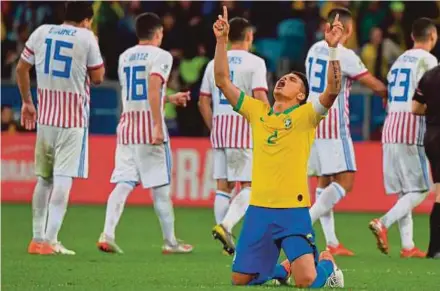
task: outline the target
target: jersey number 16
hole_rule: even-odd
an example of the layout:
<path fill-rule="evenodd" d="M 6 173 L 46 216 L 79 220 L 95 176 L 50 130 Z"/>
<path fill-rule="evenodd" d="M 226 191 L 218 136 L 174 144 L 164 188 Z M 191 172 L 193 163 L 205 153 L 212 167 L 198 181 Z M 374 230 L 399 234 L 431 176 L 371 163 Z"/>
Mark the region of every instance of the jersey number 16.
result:
<path fill-rule="evenodd" d="M 147 100 L 147 82 L 145 74 L 146 69 L 145 66 L 133 66 L 131 67 L 123 67 L 123 71 L 126 77 L 126 100 L 133 100 L 137 101 L 142 100 Z"/>

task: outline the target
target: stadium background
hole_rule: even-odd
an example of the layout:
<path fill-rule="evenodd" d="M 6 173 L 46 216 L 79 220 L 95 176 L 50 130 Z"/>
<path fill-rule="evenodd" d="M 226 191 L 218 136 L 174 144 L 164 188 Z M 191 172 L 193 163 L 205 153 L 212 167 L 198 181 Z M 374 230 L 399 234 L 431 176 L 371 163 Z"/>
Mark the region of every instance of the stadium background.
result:
<path fill-rule="evenodd" d="M 212 210 L 204 207 L 196 209 L 178 206 L 211 206 L 215 184 L 211 177 L 212 164 L 208 134 L 197 108 L 198 91 L 203 70 L 213 53 L 212 21 L 220 10 L 221 2 L 147 2 L 95 1 L 95 29 L 106 64 L 107 74 L 105 84 L 92 89 L 91 106 L 90 171 L 89 180 L 75 182 L 71 195 L 71 202 L 99 205 L 76 205 L 69 208 L 60 236 L 66 246 L 78 252 L 76 257 L 30 257 L 25 251 L 31 236 L 31 197 L 35 181 L 33 169 L 34 133 L 24 133 L 19 124 L 20 100 L 13 73 L 18 57 L 29 34 L 41 23 L 60 23 L 64 2 L 19 2 L 1 1 L 1 58 L 2 63 L 1 104 L 2 137 L 1 148 L 1 218 L 1 290 L 198 290 L 202 289 L 235 290 L 230 284 L 231 257 L 221 256 L 219 245 L 209 237 L 214 222 Z M 153 11 L 164 17 L 165 35 L 163 46 L 174 54 L 173 72 L 168 85 L 170 91 L 191 90 L 193 99 L 186 110 L 167 107 L 167 122 L 173 136 L 174 170 L 173 198 L 176 206 L 176 226 L 178 236 L 195 245 L 195 253 L 190 256 L 162 256 L 160 229 L 152 207 L 143 207 L 151 202 L 150 195 L 138 188 L 128 202 L 139 205 L 126 208 L 117 232 L 118 242 L 126 252 L 124 256 L 108 256 L 97 251 L 95 244 L 102 227 L 105 213 L 104 204 L 112 188 L 109 179 L 113 167 L 116 142 L 114 134 L 120 110 L 119 87 L 115 79 L 118 54 L 136 42 L 133 29 L 135 15 L 144 11 Z M 349 44 L 362 58 L 372 73 L 383 79 L 390 64 L 399 52 L 411 46 L 409 34 L 412 21 L 419 17 L 432 17 L 440 25 L 439 2 L 336 2 L 330 1 L 308 2 L 298 1 L 272 2 L 226 2 L 231 16 L 246 16 L 257 28 L 254 52 L 267 59 L 269 86 L 277 77 L 291 68 L 303 70 L 305 53 L 311 44 L 322 37 L 323 18 L 333 6 L 348 6 L 355 15 L 356 31 Z M 349 290 L 437 290 L 440 282 L 438 262 L 423 260 L 398 260 L 400 245 L 399 235 L 395 226 L 389 230 L 391 256 L 380 255 L 366 226 L 369 221 L 391 206 L 396 197 L 385 197 L 382 184 L 382 155 L 379 141 L 384 115 L 381 101 L 357 84 L 350 95 L 351 124 L 359 170 L 353 191 L 338 206 L 338 210 L 351 212 L 335 214 L 339 240 L 357 253 L 355 258 L 337 258 L 345 274 L 346 285 Z M 417 246 L 424 250 L 428 242 L 428 215 L 414 215 L 414 234 Z M 417 208 L 419 212 L 428 212 L 433 202 L 432 196 Z M 318 247 L 325 247 L 320 226 L 316 225 Z M 439 58 L 439 44 L 433 52 Z M 238 234 L 239 226 L 233 231 Z"/>

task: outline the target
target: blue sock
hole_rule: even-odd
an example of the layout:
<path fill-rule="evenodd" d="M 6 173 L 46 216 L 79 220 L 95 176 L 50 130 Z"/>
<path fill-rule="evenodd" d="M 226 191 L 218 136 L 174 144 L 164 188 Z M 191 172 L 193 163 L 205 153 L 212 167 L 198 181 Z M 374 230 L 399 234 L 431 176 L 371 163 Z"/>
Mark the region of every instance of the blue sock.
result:
<path fill-rule="evenodd" d="M 275 267 L 274 273 L 273 275 L 273 279 L 284 280 L 286 280 L 288 275 L 287 271 L 285 269 L 282 265 L 278 264 Z"/>
<path fill-rule="evenodd" d="M 325 284 L 327 280 L 333 272 L 334 266 L 333 267 L 333 262 L 329 260 L 321 260 L 318 264 L 316 268 L 317 274 L 317 278 L 316 276 L 315 280 L 310 287 L 311 288 L 322 288 Z"/>

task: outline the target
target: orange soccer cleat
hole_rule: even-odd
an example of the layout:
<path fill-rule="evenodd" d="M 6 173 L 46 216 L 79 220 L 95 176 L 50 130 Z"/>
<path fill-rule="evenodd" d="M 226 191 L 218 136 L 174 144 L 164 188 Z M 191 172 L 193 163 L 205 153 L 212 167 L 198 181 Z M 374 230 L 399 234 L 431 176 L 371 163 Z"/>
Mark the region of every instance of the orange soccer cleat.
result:
<path fill-rule="evenodd" d="M 40 254 L 40 251 L 42 243 L 34 240 L 32 240 L 29 245 L 28 248 L 28 253 L 31 254 Z"/>
<path fill-rule="evenodd" d="M 330 252 L 333 256 L 354 256 L 354 252 L 345 248 L 342 244 L 337 245 L 336 247 L 328 245 L 326 248 L 326 250 Z"/>
<path fill-rule="evenodd" d="M 402 249 L 400 253 L 401 258 L 425 258 L 426 256 L 426 252 L 424 252 L 419 249 L 415 247 L 411 248 L 413 249 Z"/>
<path fill-rule="evenodd" d="M 46 242 L 42 243 L 41 244 L 40 250 L 39 254 L 42 255 L 52 255 L 56 254 L 56 252 L 52 245 Z"/>
<path fill-rule="evenodd" d="M 374 219 L 369 223 L 369 227 L 373 234 L 376 238 L 377 242 L 377 246 L 380 251 L 385 254 L 388 254 L 389 249 L 388 242 L 387 233 L 387 229 L 382 223 L 379 219 Z"/>

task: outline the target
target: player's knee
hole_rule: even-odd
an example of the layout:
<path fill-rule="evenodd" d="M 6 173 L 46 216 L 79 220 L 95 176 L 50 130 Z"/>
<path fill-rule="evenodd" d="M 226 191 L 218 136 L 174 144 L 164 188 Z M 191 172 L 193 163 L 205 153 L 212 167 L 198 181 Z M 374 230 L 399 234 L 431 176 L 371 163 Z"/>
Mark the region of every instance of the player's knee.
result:
<path fill-rule="evenodd" d="M 338 176 L 335 178 L 335 182 L 339 184 L 346 192 L 347 193 L 351 191 L 352 191 L 354 183 L 354 174 L 352 173 L 345 173 L 342 175 Z"/>
<path fill-rule="evenodd" d="M 248 285 L 251 281 L 253 278 L 253 276 L 251 275 L 239 273 L 233 272 L 231 277 L 231 281 L 233 285 L 242 286 Z"/>
<path fill-rule="evenodd" d="M 296 287 L 301 288 L 306 288 L 312 285 L 314 281 L 316 278 L 316 274 L 308 273 L 304 273 L 300 274 L 297 274 L 294 278 L 295 283 Z"/>
<path fill-rule="evenodd" d="M 228 182 L 227 185 L 228 193 L 231 193 L 235 187 L 235 182 Z"/>
<path fill-rule="evenodd" d="M 240 184 L 242 189 L 245 188 L 250 188 L 251 186 L 251 182 L 241 182 Z"/>

